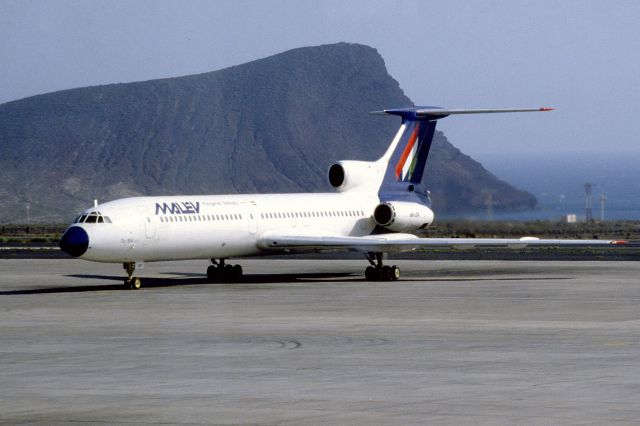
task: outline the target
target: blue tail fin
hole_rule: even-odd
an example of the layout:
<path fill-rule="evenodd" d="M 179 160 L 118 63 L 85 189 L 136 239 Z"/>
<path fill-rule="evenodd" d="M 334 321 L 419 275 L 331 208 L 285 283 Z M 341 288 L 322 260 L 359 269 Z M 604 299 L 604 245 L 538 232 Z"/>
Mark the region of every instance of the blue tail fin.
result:
<path fill-rule="evenodd" d="M 386 168 L 379 192 L 380 198 L 384 200 L 405 198 L 415 196 L 416 187 L 422 183 L 426 163 L 433 140 L 437 119 L 415 115 L 418 108 L 408 108 L 404 109 L 385 110 L 384 113 L 402 116 L 402 124 L 387 151 L 379 161 L 386 163 Z"/>
<path fill-rule="evenodd" d="M 416 197 L 421 200 L 426 201 L 428 197 L 423 187 L 421 188 L 425 166 L 432 143 L 437 120 L 453 115 L 529 112 L 539 112 L 552 111 L 553 108 L 544 107 L 536 108 L 484 109 L 445 109 L 437 107 L 411 107 L 413 108 L 390 109 L 374 112 L 374 114 L 388 114 L 400 116 L 402 120 L 402 124 L 387 151 L 378 161 L 386 169 L 379 190 L 379 196 L 381 200 L 396 200 Z"/>

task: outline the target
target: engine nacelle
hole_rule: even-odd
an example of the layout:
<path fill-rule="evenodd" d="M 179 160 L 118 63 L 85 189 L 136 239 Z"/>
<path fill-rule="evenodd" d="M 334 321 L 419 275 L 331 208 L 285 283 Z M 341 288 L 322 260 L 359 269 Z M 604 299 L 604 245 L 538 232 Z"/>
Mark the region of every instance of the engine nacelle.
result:
<path fill-rule="evenodd" d="M 328 179 L 330 184 L 340 192 L 367 185 L 375 185 L 379 173 L 378 166 L 375 162 L 357 161 L 340 161 L 330 166 L 328 173 Z"/>
<path fill-rule="evenodd" d="M 417 203 L 391 201 L 393 202 L 384 202 L 380 204 L 375 208 L 373 216 L 376 224 L 395 232 L 412 232 L 425 227 L 432 223 L 434 218 L 434 214 L 432 210 L 425 206 Z"/>

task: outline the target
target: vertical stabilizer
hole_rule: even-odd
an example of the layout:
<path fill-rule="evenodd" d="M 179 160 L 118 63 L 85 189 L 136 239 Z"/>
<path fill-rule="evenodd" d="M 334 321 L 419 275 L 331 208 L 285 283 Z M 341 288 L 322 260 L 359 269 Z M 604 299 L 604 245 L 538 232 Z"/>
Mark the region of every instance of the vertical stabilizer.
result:
<path fill-rule="evenodd" d="M 423 175 L 434 135 L 437 120 L 453 115 L 529 112 L 544 112 L 554 110 L 548 107 L 532 108 L 486 109 L 445 109 L 437 107 L 417 107 L 394 109 L 373 112 L 373 114 L 385 114 L 396 115 L 402 117 L 402 123 L 398 132 L 384 155 L 378 160 L 378 164 L 386 169 L 379 190 L 379 196 L 382 201 L 389 200 L 416 199 L 427 202 L 427 197 L 424 189 Z"/>
<path fill-rule="evenodd" d="M 426 164 L 434 135 L 436 126 L 436 119 L 416 115 L 417 107 L 404 109 L 385 110 L 384 113 L 402 116 L 402 123 L 398 132 L 386 152 L 378 161 L 382 163 L 386 163 L 386 167 L 379 191 L 380 200 L 414 198 L 416 189 L 422 182 Z"/>

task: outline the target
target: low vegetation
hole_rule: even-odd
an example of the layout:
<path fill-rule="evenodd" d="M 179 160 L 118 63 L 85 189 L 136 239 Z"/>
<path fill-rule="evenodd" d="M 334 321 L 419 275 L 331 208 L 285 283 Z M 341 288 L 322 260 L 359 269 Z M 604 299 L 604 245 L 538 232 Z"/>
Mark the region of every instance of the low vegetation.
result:
<path fill-rule="evenodd" d="M 515 221 L 443 221 L 434 224 L 424 232 L 422 236 L 434 237 L 485 238 L 501 238 L 529 236 L 542 238 L 575 239 L 614 239 L 635 240 L 640 239 L 640 221 L 613 221 L 568 223 L 553 221 L 529 221 L 525 222 Z"/>

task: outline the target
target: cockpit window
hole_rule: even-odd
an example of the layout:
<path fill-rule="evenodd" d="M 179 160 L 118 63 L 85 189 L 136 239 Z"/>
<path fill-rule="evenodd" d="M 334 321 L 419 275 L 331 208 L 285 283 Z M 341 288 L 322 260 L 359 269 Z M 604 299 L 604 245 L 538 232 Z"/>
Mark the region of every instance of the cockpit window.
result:
<path fill-rule="evenodd" d="M 89 214 L 85 214 L 78 217 L 73 223 L 112 223 L 111 219 L 107 216 L 103 216 L 100 212 L 90 212 Z"/>

